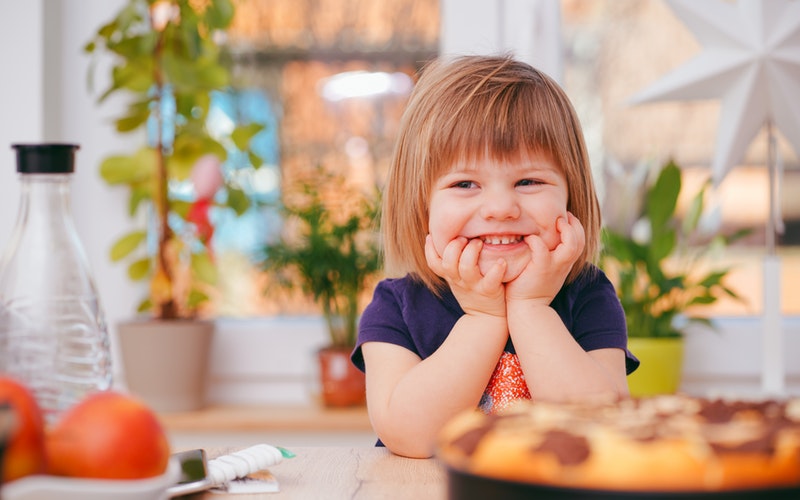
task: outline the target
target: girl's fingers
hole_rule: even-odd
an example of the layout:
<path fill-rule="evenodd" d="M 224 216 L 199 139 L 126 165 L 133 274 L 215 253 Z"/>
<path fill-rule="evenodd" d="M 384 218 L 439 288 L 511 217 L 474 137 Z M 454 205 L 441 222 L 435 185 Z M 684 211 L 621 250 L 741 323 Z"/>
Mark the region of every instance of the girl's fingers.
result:
<path fill-rule="evenodd" d="M 579 257 L 585 245 L 585 231 L 579 220 L 573 214 L 568 213 L 566 219 L 558 219 L 557 227 L 561 235 L 561 244 L 555 248 L 554 254 L 561 260 L 573 261 Z"/>
<path fill-rule="evenodd" d="M 549 249 L 545 243 L 542 238 L 537 235 L 527 235 L 524 239 L 531 251 L 531 259 L 535 261 L 539 262 L 546 257 L 549 253 Z"/>
<path fill-rule="evenodd" d="M 432 239 L 429 234 L 426 238 L 425 251 L 426 259 L 430 268 L 439 276 L 452 281 L 477 280 L 481 277 L 478 265 L 478 260 L 483 243 L 479 240 L 468 240 L 463 237 L 458 237 L 449 242 L 440 256 L 432 243 Z"/>
<path fill-rule="evenodd" d="M 482 278 L 487 286 L 494 287 L 502 285 L 502 281 L 508 264 L 504 258 L 498 258 Z"/>
<path fill-rule="evenodd" d="M 460 255 L 460 258 L 458 262 L 458 270 L 459 276 L 466 280 L 471 281 L 479 280 L 482 277 L 478 265 L 479 256 L 483 246 L 483 242 L 479 239 L 471 239 L 466 245 Z"/>
<path fill-rule="evenodd" d="M 506 270 L 507 264 L 504 259 L 498 259 L 484 277 L 481 272 L 479 264 L 480 255 L 483 248 L 483 242 L 479 239 L 469 240 L 463 237 L 456 238 L 447 244 L 441 256 L 439 255 L 432 242 L 432 238 L 428 234 L 425 244 L 425 253 L 427 262 L 432 271 L 439 276 L 447 280 L 450 284 L 468 288 L 474 288 L 482 290 L 495 288 L 502 285 L 502 280 Z"/>
<path fill-rule="evenodd" d="M 453 273 L 457 273 L 460 259 L 465 246 L 467 245 L 467 239 L 462 237 L 457 237 L 447 244 L 442 254 L 441 258 L 443 267 L 449 272 Z"/>

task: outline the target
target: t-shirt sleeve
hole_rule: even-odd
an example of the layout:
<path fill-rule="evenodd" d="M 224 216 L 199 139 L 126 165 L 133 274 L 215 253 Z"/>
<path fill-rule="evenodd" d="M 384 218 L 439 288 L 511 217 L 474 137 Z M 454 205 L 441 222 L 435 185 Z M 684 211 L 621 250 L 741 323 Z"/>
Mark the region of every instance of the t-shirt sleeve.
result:
<path fill-rule="evenodd" d="M 626 355 L 626 371 L 630 374 L 638 367 L 639 361 L 627 348 L 627 335 L 625 315 L 614 288 L 606 276 L 599 270 L 580 290 L 573 305 L 573 322 L 571 330 L 576 340 L 585 351 L 589 351 L 603 348 L 620 348 L 624 350 Z"/>
<path fill-rule="evenodd" d="M 360 319 L 358 336 L 356 345 L 351 357 L 352 362 L 361 370 L 365 372 L 365 367 L 361 348 L 364 343 L 373 341 L 391 343 L 408 349 L 416 353 L 415 347 L 403 316 L 403 305 L 401 301 L 401 296 L 391 285 L 391 280 L 384 280 L 377 285 L 371 302 L 365 309 Z"/>

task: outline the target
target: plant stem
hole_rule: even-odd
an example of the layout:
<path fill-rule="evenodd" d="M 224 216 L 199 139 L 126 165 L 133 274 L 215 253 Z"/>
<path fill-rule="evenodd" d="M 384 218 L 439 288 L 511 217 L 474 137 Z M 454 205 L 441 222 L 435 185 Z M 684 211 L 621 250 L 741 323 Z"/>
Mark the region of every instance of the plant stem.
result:
<path fill-rule="evenodd" d="M 156 126 L 157 126 L 155 147 L 157 160 L 155 201 L 158 215 L 158 225 L 157 266 L 156 275 L 161 275 L 168 286 L 169 296 L 166 300 L 159 300 L 159 304 L 154 304 L 158 316 L 163 319 L 174 319 L 178 317 L 173 294 L 173 277 L 167 254 L 168 243 L 172 238 L 172 232 L 168 222 L 169 202 L 168 197 L 167 170 L 163 144 L 163 122 L 162 107 L 164 88 L 161 64 L 163 49 L 164 32 L 160 31 L 155 49 L 154 79 L 157 91 L 155 100 Z"/>

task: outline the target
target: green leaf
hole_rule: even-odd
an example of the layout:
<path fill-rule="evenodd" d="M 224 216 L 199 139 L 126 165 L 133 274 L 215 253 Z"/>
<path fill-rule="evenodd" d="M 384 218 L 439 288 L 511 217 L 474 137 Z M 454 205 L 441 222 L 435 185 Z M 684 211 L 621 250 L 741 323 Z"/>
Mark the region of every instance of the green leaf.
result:
<path fill-rule="evenodd" d="M 216 64 L 211 64 L 201 67 L 198 73 L 198 83 L 202 83 L 206 89 L 213 89 L 224 88 L 230 84 L 230 75 L 226 68 Z"/>
<path fill-rule="evenodd" d="M 688 305 L 707 305 L 715 303 L 717 301 L 717 297 L 709 295 L 700 296 L 696 297 L 690 301 Z"/>
<path fill-rule="evenodd" d="M 146 231 L 134 231 L 123 236 L 114 243 L 110 251 L 110 257 L 112 261 L 116 262 L 126 257 L 137 248 L 146 240 L 147 235 Z"/>
<path fill-rule="evenodd" d="M 653 234 L 651 240 L 649 247 L 649 258 L 655 263 L 659 262 L 672 254 L 677 244 L 677 235 L 675 230 L 671 229 L 667 229 Z"/>
<path fill-rule="evenodd" d="M 706 288 L 710 288 L 714 286 L 719 285 L 728 273 L 730 271 L 727 269 L 722 269 L 710 273 L 702 279 L 699 283 L 699 285 Z"/>
<path fill-rule="evenodd" d="M 721 287 L 725 294 L 734 299 L 736 299 L 745 302 L 738 293 L 731 289 L 727 287 L 723 286 L 724 287 Z"/>
<path fill-rule="evenodd" d="M 188 201 L 180 200 L 170 200 L 170 209 L 175 213 L 181 217 L 182 219 L 186 219 L 193 203 Z"/>
<path fill-rule="evenodd" d="M 146 200 L 150 200 L 152 197 L 149 182 L 136 185 L 132 185 L 129 201 L 129 215 L 134 217 L 141 203 Z"/>
<path fill-rule="evenodd" d="M 228 187 L 227 205 L 233 209 L 238 216 L 239 216 L 246 212 L 250 206 L 250 200 L 244 191 L 238 188 Z"/>
<path fill-rule="evenodd" d="M 263 166 L 264 161 L 263 158 L 251 150 L 252 151 L 248 151 L 248 157 L 250 164 L 253 168 L 258 169 Z"/>
<path fill-rule="evenodd" d="M 113 33 L 118 29 L 118 23 L 116 19 L 100 27 L 96 34 L 103 39 L 108 39 L 112 37 Z"/>
<path fill-rule="evenodd" d="M 117 84 L 113 78 L 112 79 L 112 83 L 106 91 L 98 97 L 98 102 L 102 103 L 103 102 L 104 102 L 106 98 L 114 93 L 119 90 L 120 90 L 121 87 Z"/>
<path fill-rule="evenodd" d="M 214 285 L 218 279 L 218 272 L 216 267 L 207 253 L 198 253 L 192 254 L 191 261 L 191 267 L 193 276 L 201 282 Z"/>
<path fill-rule="evenodd" d="M 206 135 L 205 127 L 203 122 L 207 116 L 211 100 L 209 95 L 205 91 L 193 90 L 194 91 L 179 92 L 175 93 L 176 112 L 187 121 L 181 125 L 181 134 L 188 134 L 194 137 L 200 138 Z"/>
<path fill-rule="evenodd" d="M 237 126 L 230 135 L 234 143 L 239 150 L 244 151 L 248 150 L 251 139 L 265 128 L 262 124 L 252 123 L 247 125 Z"/>
<path fill-rule="evenodd" d="M 138 93 L 142 93 L 147 91 L 154 85 L 152 65 L 151 61 L 131 61 L 126 64 L 113 68 L 112 73 L 112 89 L 126 89 Z M 100 98 L 103 99 L 112 91 L 110 91 Z"/>
<path fill-rule="evenodd" d="M 116 128 L 118 132 L 123 133 L 133 131 L 145 124 L 149 116 L 148 112 L 147 113 L 133 114 L 121 118 L 116 121 Z"/>
<path fill-rule="evenodd" d="M 690 234 L 696 230 L 704 210 L 705 187 L 696 193 L 691 202 L 683 221 L 682 228 L 684 234 Z"/>
<path fill-rule="evenodd" d="M 178 2 L 180 10 L 180 22 L 176 24 L 171 24 L 167 33 L 170 41 L 171 53 L 182 58 L 190 60 L 198 59 L 201 55 L 201 43 L 203 38 L 200 33 L 201 25 L 201 21 L 195 8 L 191 2 Z M 208 33 L 205 29 L 203 33 Z"/>
<path fill-rule="evenodd" d="M 637 260 L 637 249 L 638 244 L 631 239 L 609 229 L 605 229 L 603 234 L 604 238 L 604 254 L 608 257 L 620 262 L 629 262 Z"/>
<path fill-rule="evenodd" d="M 151 310 L 153 306 L 153 304 L 150 298 L 146 298 L 141 302 L 137 308 L 137 312 L 141 313 L 146 312 Z"/>
<path fill-rule="evenodd" d="M 212 0 L 211 4 L 206 9 L 205 15 L 207 24 L 209 29 L 212 30 L 224 29 L 228 27 L 232 21 L 234 16 L 234 6 L 230 0 Z"/>
<path fill-rule="evenodd" d="M 101 162 L 100 169 L 100 175 L 108 184 L 129 184 L 145 182 L 152 178 L 156 168 L 157 156 L 155 150 L 148 148 L 142 148 L 132 155 L 128 156 L 112 156 L 108 157 Z"/>
<path fill-rule="evenodd" d="M 196 308 L 203 303 L 209 300 L 209 297 L 204 293 L 196 289 L 191 289 L 187 299 L 187 305 L 192 309 Z"/>
<path fill-rule="evenodd" d="M 205 136 L 200 136 L 186 133 L 180 135 L 175 138 L 173 149 L 173 153 L 168 159 L 167 167 L 171 178 L 182 180 L 187 179 L 190 175 L 195 163 L 203 156 L 210 154 L 217 156 L 223 163 L 227 158 L 227 152 L 224 147 L 220 143 L 209 137 Z"/>
<path fill-rule="evenodd" d="M 101 162 L 100 169 L 100 175 L 108 184 L 117 184 L 129 182 L 135 178 L 137 166 L 128 156 L 111 156 L 106 158 Z"/>
<path fill-rule="evenodd" d="M 185 58 L 173 53 L 166 53 L 163 59 L 163 68 L 167 79 L 173 86 L 176 92 L 192 92 L 200 90 L 209 91 L 226 87 L 230 82 L 229 71 L 212 60 L 206 59 Z"/>
<path fill-rule="evenodd" d="M 144 258 L 135 261 L 130 264 L 128 268 L 128 275 L 131 280 L 135 281 L 139 281 L 145 279 L 149 275 L 151 267 L 151 260 L 148 258 Z"/>
<path fill-rule="evenodd" d="M 745 228 L 739 230 L 728 236 L 724 237 L 724 243 L 729 244 L 733 243 L 750 235 L 754 232 L 752 228 Z"/>
<path fill-rule="evenodd" d="M 149 65 L 153 57 L 152 52 L 155 40 L 153 32 L 134 36 L 121 37 L 113 45 L 113 50 L 124 60 L 129 62 L 134 66 Z"/>
<path fill-rule="evenodd" d="M 113 28 L 127 33 L 131 27 L 144 21 L 137 1 L 129 1 L 120 12 L 115 21 L 115 28 Z M 113 35 L 113 31 L 109 31 L 106 37 L 109 38 Z M 148 0 L 148 4 L 153 3 L 149 0 Z"/>
<path fill-rule="evenodd" d="M 663 228 L 668 225 L 674 214 L 681 187 L 681 172 L 679 167 L 673 162 L 669 162 L 661 171 L 655 183 L 648 192 L 646 203 L 646 213 L 651 223 L 653 233 L 659 232 Z"/>

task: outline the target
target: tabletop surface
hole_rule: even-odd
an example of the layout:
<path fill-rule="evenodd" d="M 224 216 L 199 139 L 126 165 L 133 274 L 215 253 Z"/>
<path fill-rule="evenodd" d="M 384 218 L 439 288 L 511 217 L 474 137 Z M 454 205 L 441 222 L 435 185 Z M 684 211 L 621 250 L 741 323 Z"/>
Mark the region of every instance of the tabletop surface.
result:
<path fill-rule="evenodd" d="M 446 498 L 446 474 L 442 465 L 435 459 L 413 459 L 396 456 L 384 448 L 371 447 L 301 447 L 290 449 L 296 456 L 268 468 L 272 475 L 277 479 L 280 491 L 276 493 L 222 495 L 217 493 L 207 493 L 183 497 L 207 500 L 227 498 L 246 500 L 258 498 L 263 499 L 280 499 L 284 498 L 303 499 L 389 499 L 442 500 Z"/>

